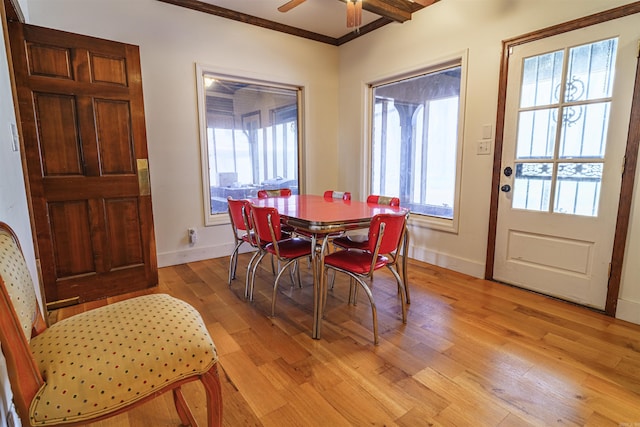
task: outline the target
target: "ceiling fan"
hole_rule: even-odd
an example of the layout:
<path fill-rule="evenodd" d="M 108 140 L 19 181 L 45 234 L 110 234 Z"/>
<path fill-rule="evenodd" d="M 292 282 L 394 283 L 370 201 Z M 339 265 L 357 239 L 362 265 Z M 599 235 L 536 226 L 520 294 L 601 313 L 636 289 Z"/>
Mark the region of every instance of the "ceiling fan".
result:
<path fill-rule="evenodd" d="M 347 27 L 360 27 L 362 20 L 362 11 L 363 9 L 393 21 L 401 23 L 411 19 L 411 14 L 421 9 L 439 1 L 440 0 L 340 0 L 347 4 Z M 307 0 L 288 0 L 277 9 L 281 12 L 287 12 L 305 2 Z"/>
<path fill-rule="evenodd" d="M 362 17 L 362 0 L 346 0 L 347 8 L 347 27 L 358 27 L 361 25 Z M 286 12 L 296 7 L 301 4 L 307 0 L 290 0 L 279 7 L 278 6 L 278 11 L 282 12 Z"/>
<path fill-rule="evenodd" d="M 278 11 L 283 12 L 283 13 L 288 11 L 303 3 L 306 0 L 290 0 L 284 4 L 279 7 L 278 6 Z"/>

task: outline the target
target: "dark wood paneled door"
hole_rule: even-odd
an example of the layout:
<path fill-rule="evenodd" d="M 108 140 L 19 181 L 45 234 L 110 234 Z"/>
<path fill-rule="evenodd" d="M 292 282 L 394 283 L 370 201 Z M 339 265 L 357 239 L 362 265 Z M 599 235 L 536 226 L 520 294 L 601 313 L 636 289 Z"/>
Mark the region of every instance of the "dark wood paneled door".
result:
<path fill-rule="evenodd" d="M 154 286 L 158 283 L 148 167 L 139 50 L 136 46 L 17 23 L 10 23 L 10 41 L 19 108 L 19 119 L 21 127 L 32 211 L 47 303 L 90 301 Z"/>

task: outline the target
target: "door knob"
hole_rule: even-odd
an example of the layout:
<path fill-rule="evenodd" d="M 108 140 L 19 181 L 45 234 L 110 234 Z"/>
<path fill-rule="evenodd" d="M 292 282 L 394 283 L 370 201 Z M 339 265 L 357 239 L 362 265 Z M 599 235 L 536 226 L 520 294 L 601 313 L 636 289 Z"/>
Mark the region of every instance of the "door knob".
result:
<path fill-rule="evenodd" d="M 510 192 L 511 190 L 511 186 L 508 184 L 506 184 L 501 187 L 501 191 L 506 192 Z"/>

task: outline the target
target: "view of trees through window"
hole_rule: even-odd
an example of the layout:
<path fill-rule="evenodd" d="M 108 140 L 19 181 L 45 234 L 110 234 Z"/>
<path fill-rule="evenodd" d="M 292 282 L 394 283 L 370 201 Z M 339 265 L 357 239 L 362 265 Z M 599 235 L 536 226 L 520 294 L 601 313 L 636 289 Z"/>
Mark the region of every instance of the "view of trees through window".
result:
<path fill-rule="evenodd" d="M 206 144 L 203 148 L 205 183 L 209 190 L 204 192 L 210 199 L 209 216 L 227 212 L 227 197 L 240 198 L 256 197 L 258 189 L 290 188 L 295 195 L 298 191 L 298 156 L 299 148 L 298 125 L 298 109 L 299 89 L 221 78 L 203 71 L 201 76 L 204 93 L 201 115 L 206 127 Z"/>
<path fill-rule="evenodd" d="M 453 219 L 456 199 L 456 175 L 458 167 L 459 144 L 458 127 L 460 113 L 461 65 L 459 60 L 450 66 L 410 78 L 400 79 L 373 87 L 374 106 L 373 111 L 371 185 L 371 193 L 399 197 L 402 205 L 410 209 L 414 213 L 449 219 Z"/>

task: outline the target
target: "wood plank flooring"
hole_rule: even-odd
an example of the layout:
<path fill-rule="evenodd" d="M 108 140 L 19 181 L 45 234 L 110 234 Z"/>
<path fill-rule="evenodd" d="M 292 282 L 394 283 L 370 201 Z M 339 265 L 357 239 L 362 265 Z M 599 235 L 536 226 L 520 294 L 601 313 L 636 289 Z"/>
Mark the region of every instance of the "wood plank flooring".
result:
<path fill-rule="evenodd" d="M 378 271 L 373 285 L 378 311 L 381 344 L 374 347 L 369 302 L 362 292 L 356 307 L 347 304 L 348 278 L 337 276 L 335 288 L 329 293 L 321 340 L 311 339 L 312 313 L 311 275 L 306 265 L 302 267 L 303 288 L 293 287 L 286 277 L 278 297 L 276 318 L 269 318 L 272 277 L 268 260 L 258 272 L 254 303 L 243 300 L 245 270 L 250 255 L 240 255 L 237 280 L 227 287 L 228 257 L 159 269 L 160 285 L 152 292 L 165 292 L 188 301 L 200 311 L 219 350 L 225 426 L 619 426 L 640 426 L 640 327 L 564 302 L 414 261 L 409 264 L 411 299 L 406 326 L 401 321 L 397 289 L 390 272 Z M 169 394 L 127 413 L 90 426 L 99 427 L 179 426 L 179 421 Z M 203 418 L 203 390 L 196 384 L 185 387 L 185 396 L 199 418 Z M 120 298 L 56 310 L 48 316 L 53 321 Z"/>

